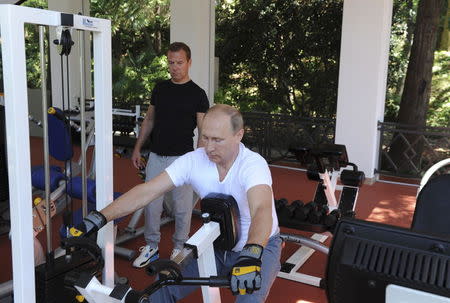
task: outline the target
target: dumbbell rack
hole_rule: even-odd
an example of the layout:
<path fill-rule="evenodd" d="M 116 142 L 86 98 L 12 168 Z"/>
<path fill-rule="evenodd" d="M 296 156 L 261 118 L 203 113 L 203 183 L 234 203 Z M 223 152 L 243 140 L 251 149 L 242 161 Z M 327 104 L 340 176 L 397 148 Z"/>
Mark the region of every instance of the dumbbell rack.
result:
<path fill-rule="evenodd" d="M 321 205 L 327 205 L 330 212 L 337 209 L 344 215 L 354 216 L 354 212 L 359 189 L 364 179 L 364 173 L 358 171 L 356 165 L 349 163 L 344 146 L 341 145 L 325 146 L 325 148 L 331 148 L 333 151 L 325 155 L 329 157 L 338 156 L 342 161 L 331 169 L 324 166 L 317 171 L 312 171 L 308 170 L 308 178 L 318 182 L 314 198 L 314 203 Z M 279 225 L 304 231 L 314 232 L 310 239 L 306 238 L 301 241 L 289 239 L 294 236 L 299 239 L 304 237 L 285 234 L 280 235 L 284 241 L 294 242 L 302 246 L 293 254 L 288 259 L 282 266 L 278 276 L 279 277 L 315 286 L 320 287 L 322 278 L 297 272 L 313 254 L 317 250 L 326 253 L 322 243 L 326 241 L 329 235 L 330 226 L 323 224 L 316 224 L 304 221 L 305 222 L 294 219 L 279 217 Z M 347 164 L 353 166 L 353 172 L 344 170 L 340 172 Z M 339 200 L 336 200 L 335 193 L 336 189 L 341 192 Z M 338 185 L 337 181 L 340 176 L 342 185 Z M 303 158 L 306 149 L 300 150 Z M 312 246 L 309 242 L 314 242 Z"/>
<path fill-rule="evenodd" d="M 322 278 L 298 272 L 298 271 L 314 253 L 316 250 L 305 245 L 301 245 L 282 265 L 278 275 L 278 277 L 320 287 Z M 292 219 L 278 221 L 281 226 L 306 231 L 310 231 L 315 233 L 310 238 L 311 240 L 323 243 L 328 239 L 328 235 L 326 233 L 328 229 L 324 224 L 314 224 L 306 222 L 302 222 Z M 336 186 L 337 174 L 333 173 L 330 178 L 328 178 L 326 182 L 333 184 L 333 189 L 340 189 Z M 316 191 L 315 200 L 323 197 L 321 187 L 323 183 L 318 183 Z M 284 241 L 291 241 L 285 235 L 281 234 Z"/>

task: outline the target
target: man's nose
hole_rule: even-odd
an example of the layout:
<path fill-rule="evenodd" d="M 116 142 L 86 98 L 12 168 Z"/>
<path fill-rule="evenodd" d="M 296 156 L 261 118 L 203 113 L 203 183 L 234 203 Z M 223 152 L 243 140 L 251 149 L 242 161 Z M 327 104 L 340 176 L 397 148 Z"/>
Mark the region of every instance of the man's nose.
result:
<path fill-rule="evenodd" d="M 206 140 L 204 144 L 205 146 L 206 151 L 209 152 L 213 151 L 214 149 L 214 145 L 212 141 Z"/>

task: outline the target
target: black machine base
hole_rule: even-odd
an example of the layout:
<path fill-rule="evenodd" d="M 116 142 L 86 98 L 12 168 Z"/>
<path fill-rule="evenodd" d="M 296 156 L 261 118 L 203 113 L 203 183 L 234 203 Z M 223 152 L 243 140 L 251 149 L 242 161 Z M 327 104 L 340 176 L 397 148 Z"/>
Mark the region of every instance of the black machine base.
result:
<path fill-rule="evenodd" d="M 89 254 L 81 250 L 72 252 L 70 260 L 66 260 L 66 256 L 59 257 L 49 262 L 37 266 L 35 270 L 36 282 L 36 302 L 41 303 L 47 303 L 76 302 L 75 297 L 79 294 L 75 288 L 65 285 L 65 280 L 66 274 L 76 272 L 90 271 L 94 267 L 93 261 Z"/>

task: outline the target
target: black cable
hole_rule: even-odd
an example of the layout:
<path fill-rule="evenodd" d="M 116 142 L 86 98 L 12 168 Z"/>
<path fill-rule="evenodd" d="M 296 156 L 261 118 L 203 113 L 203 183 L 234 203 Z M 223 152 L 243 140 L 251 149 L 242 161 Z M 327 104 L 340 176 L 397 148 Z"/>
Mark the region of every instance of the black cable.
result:
<path fill-rule="evenodd" d="M 72 170 L 71 159 L 64 161 L 65 169 L 65 199 L 65 204 L 63 218 L 64 224 L 66 225 L 66 229 L 73 225 L 73 220 L 72 216 L 73 212 L 73 203 L 71 203 L 71 199 L 68 194 L 69 186 L 70 183 L 70 192 L 72 192 L 73 181 L 72 178 Z M 66 76 L 67 88 L 67 94 L 65 94 L 64 79 L 64 64 L 63 55 L 65 55 L 62 51 L 60 55 L 61 63 L 61 80 L 62 102 L 62 110 L 64 118 L 64 125 L 69 133 L 69 145 L 72 146 L 71 134 L 70 119 L 71 118 L 67 119 L 66 114 L 66 98 L 68 107 L 70 110 L 69 89 L 69 77 L 68 72 Z M 69 68 L 68 56 L 66 54 L 66 72 Z M 69 184 L 69 176 L 71 181 Z M 70 210 L 68 209 L 70 204 Z"/>
<path fill-rule="evenodd" d="M 27 1 L 28 0 L 21 0 L 17 1 L 14 5 L 20 5 Z"/>
<path fill-rule="evenodd" d="M 71 118 L 70 113 L 71 115 L 70 100 L 70 81 L 69 77 L 70 73 L 69 68 L 68 53 L 66 56 L 66 73 L 67 91 L 68 111 L 68 123 L 69 135 L 70 145 L 73 149 L 72 132 L 72 130 L 70 124 Z M 72 160 L 70 158 L 69 160 L 70 176 L 70 180 L 72 180 L 71 185 L 70 192 L 72 192 L 73 182 Z M 73 214 L 74 210 L 74 208 L 73 203 L 70 203 L 70 213 Z M 69 223 L 72 223 L 72 219 L 71 222 Z M 70 49 L 69 52 L 70 54 Z"/>
<path fill-rule="evenodd" d="M 71 38 L 70 31 L 67 29 L 62 30 L 60 40 L 56 39 L 52 42 L 57 45 L 60 45 L 61 49 L 60 53 L 61 73 L 61 80 L 62 102 L 62 109 L 64 118 L 65 126 L 68 128 L 69 134 L 70 145 L 72 145 L 70 121 L 70 115 L 68 120 L 66 120 L 65 96 L 64 81 L 64 66 L 63 55 L 67 56 L 66 57 L 67 83 L 67 101 L 69 110 L 70 112 L 70 106 L 69 75 L 69 67 L 68 56 L 70 53 L 71 47 L 74 43 Z M 65 189 L 66 187 L 65 196 L 66 199 L 65 204 L 65 209 L 63 217 L 66 227 L 72 225 L 73 204 L 71 202 L 71 212 L 68 211 L 69 198 L 68 193 L 68 174 L 67 172 L 70 168 L 70 175 L 72 182 L 70 184 L 72 190 L 73 179 L 72 181 L 72 167 L 70 159 L 65 161 Z M 67 161 L 70 161 L 68 166 Z"/>
<path fill-rule="evenodd" d="M 67 159 L 64 163 L 65 169 L 64 173 L 65 177 L 65 203 L 63 219 L 64 223 L 66 226 L 66 231 L 68 228 L 71 224 L 72 219 L 71 218 L 71 214 L 67 211 L 68 207 L 68 170 Z M 61 77 L 61 82 L 62 102 L 62 106 L 63 116 L 65 112 L 65 100 L 64 79 L 64 65 L 63 56 L 64 55 L 60 54 Z M 65 115 L 63 121 L 65 122 Z"/>

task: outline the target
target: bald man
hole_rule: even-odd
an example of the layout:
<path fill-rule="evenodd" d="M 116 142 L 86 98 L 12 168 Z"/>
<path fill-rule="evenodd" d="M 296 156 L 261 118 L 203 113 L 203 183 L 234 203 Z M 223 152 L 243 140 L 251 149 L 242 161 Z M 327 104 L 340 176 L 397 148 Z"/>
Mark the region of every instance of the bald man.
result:
<path fill-rule="evenodd" d="M 238 296 L 235 302 L 264 302 L 280 268 L 281 241 L 274 203 L 271 174 L 266 161 L 258 154 L 249 150 L 241 142 L 244 134 L 242 114 L 231 106 L 220 104 L 210 108 L 204 116 L 201 138 L 204 147 L 183 155 L 158 176 L 143 184 L 138 185 L 123 195 L 101 211 L 92 213 L 85 219 L 86 226 L 81 226 L 81 232 L 92 233 L 109 221 L 131 213 L 143 207 L 156 198 L 175 187 L 187 184 L 191 185 L 198 195 L 203 198 L 210 193 L 220 193 L 233 196 L 239 206 L 241 235 L 235 247 L 230 251 L 215 250 L 216 262 L 218 275 L 228 275 L 231 271 L 231 291 Z M 169 286 L 159 290 L 151 298 L 153 302 L 176 302 L 195 290 L 196 286 Z M 183 276 L 198 276 L 197 261 L 193 261 L 183 269 Z"/>

